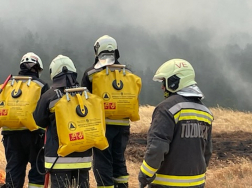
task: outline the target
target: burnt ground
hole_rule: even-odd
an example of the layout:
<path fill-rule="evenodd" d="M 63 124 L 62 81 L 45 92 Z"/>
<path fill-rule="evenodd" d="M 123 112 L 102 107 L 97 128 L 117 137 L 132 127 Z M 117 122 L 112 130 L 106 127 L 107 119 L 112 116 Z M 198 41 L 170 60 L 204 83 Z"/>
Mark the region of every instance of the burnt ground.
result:
<path fill-rule="evenodd" d="M 252 133 L 237 131 L 239 132 L 226 133 L 216 134 L 212 134 L 213 146 L 213 152 L 209 167 L 210 168 L 217 166 L 224 165 L 231 162 L 235 163 L 239 162 L 241 157 L 246 158 L 252 161 Z M 146 145 L 146 139 L 147 135 L 139 133 L 132 133 L 130 137 L 129 143 L 126 150 L 126 158 L 131 161 L 141 163 L 143 159 Z"/>

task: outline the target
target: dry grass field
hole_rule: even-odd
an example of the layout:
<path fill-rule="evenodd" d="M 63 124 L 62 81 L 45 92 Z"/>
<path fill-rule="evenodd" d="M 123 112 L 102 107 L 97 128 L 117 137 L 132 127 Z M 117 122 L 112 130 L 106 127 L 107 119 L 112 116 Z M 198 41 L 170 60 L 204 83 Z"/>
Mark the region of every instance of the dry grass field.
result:
<path fill-rule="evenodd" d="M 213 154 L 207 173 L 206 188 L 252 188 L 252 113 L 236 111 L 229 109 L 225 109 L 219 107 L 215 108 L 210 108 L 214 115 L 213 132 Z M 126 151 L 127 165 L 130 176 L 129 184 L 131 188 L 139 188 L 137 178 L 139 170 L 144 155 L 146 140 L 146 133 L 149 127 L 151 121 L 151 117 L 154 107 L 152 106 L 140 106 L 140 112 L 141 120 L 137 122 L 133 122 L 131 125 L 131 134 L 129 143 Z M 0 170 L 3 170 L 6 163 L 2 144 L 0 144 Z M 91 188 L 95 188 L 95 181 L 93 177 L 92 170 L 90 173 L 90 180 Z"/>

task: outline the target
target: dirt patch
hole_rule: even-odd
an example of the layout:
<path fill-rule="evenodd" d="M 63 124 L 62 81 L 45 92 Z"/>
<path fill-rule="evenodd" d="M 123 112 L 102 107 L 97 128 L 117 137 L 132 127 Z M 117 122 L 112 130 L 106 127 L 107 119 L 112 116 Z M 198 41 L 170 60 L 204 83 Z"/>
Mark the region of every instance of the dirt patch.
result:
<path fill-rule="evenodd" d="M 215 134 L 212 135 L 213 145 L 213 154 L 211 159 L 209 168 L 214 168 L 214 166 L 224 165 L 231 162 L 235 163 L 239 163 L 239 158 L 246 158 L 252 160 L 252 134 L 247 132 L 238 131 L 238 132 L 227 133 Z M 143 159 L 146 148 L 146 142 L 147 134 L 135 133 L 131 133 L 129 143 L 126 152 L 126 158 L 131 161 L 141 163 Z"/>

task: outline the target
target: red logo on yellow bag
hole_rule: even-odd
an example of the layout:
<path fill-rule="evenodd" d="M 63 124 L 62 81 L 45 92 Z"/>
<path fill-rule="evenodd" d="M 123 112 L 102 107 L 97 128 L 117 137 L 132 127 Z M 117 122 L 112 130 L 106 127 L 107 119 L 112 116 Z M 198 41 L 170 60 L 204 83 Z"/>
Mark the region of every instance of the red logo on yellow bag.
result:
<path fill-rule="evenodd" d="M 104 105 L 104 109 L 116 109 L 116 103 L 114 102 L 105 102 Z"/>
<path fill-rule="evenodd" d="M 84 137 L 83 132 L 75 132 L 77 133 L 73 133 L 69 134 L 70 141 L 80 140 L 84 139 Z"/>
<path fill-rule="evenodd" d="M 0 110 L 0 116 L 7 116 L 8 114 L 8 109 L 4 109 Z"/>

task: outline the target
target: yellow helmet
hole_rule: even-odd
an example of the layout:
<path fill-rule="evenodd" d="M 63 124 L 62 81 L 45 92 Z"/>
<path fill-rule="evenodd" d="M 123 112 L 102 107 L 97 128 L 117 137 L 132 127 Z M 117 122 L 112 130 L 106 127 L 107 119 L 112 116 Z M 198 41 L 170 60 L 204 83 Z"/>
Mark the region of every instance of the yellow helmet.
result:
<path fill-rule="evenodd" d="M 164 82 L 165 89 L 172 93 L 174 93 L 188 86 L 196 84 L 195 77 L 195 72 L 192 66 L 188 61 L 181 59 L 173 59 L 166 62 L 159 67 L 155 74 L 153 78 L 154 81 Z"/>

